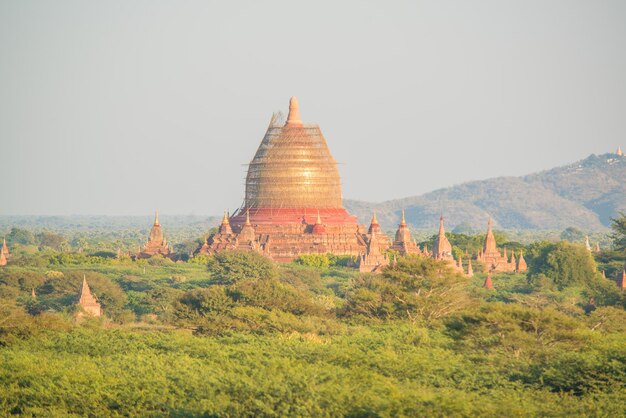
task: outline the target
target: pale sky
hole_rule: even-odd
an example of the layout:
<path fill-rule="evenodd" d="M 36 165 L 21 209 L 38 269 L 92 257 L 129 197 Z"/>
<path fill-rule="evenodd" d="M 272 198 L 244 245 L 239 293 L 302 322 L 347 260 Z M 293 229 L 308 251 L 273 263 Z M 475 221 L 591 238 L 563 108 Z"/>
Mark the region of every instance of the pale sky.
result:
<path fill-rule="evenodd" d="M 14 1 L 0 1 L 0 214 L 89 214 L 130 215 L 151 214 L 156 206 L 164 214 L 217 214 L 240 205 L 244 195 L 245 166 L 252 158 L 274 111 L 287 111 L 289 96 L 297 95 L 303 121 L 320 125 L 334 156 L 340 163 L 344 198 L 374 201 L 405 197 L 472 180 L 505 175 L 523 175 L 626 146 L 626 2 L 594 0 L 488 1 L 152 1 Z"/>

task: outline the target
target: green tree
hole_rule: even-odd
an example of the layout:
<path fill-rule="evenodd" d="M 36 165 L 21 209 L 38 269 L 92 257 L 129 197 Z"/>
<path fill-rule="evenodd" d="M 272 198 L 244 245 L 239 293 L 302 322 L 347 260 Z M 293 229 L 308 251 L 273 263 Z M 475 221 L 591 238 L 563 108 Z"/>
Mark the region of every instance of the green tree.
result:
<path fill-rule="evenodd" d="M 443 318 L 464 308 L 469 303 L 469 298 L 465 290 L 467 280 L 453 272 L 446 263 L 433 260 L 429 258 L 411 256 L 400 258 L 395 265 L 385 268 L 381 275 L 363 275 L 356 279 L 347 296 L 347 303 L 344 311 L 345 315 L 358 315 L 373 318 L 388 319 L 431 320 Z"/>
<path fill-rule="evenodd" d="M 221 284 L 229 285 L 245 279 L 274 279 L 278 275 L 276 266 L 271 260 L 254 251 L 237 251 L 227 251 L 220 253 L 209 259 L 208 269 L 215 282 Z"/>
<path fill-rule="evenodd" d="M 208 288 L 196 289 L 189 291 L 180 298 L 180 303 L 199 315 L 204 316 L 212 314 L 220 314 L 225 313 L 231 309 L 234 304 L 232 299 L 227 294 L 224 286 L 215 285 Z"/>
<path fill-rule="evenodd" d="M 324 269 L 329 267 L 331 263 L 329 256 L 326 254 L 303 254 L 294 260 L 295 263 L 300 264 L 304 266 Z"/>
<path fill-rule="evenodd" d="M 64 237 L 56 233 L 48 231 L 44 231 L 38 235 L 40 247 L 44 248 L 45 247 L 51 248 L 57 251 L 61 251 L 65 247 L 67 246 L 67 242 Z"/>
<path fill-rule="evenodd" d="M 9 233 L 6 238 L 9 245 L 13 245 L 17 244 L 24 245 L 32 245 L 37 243 L 36 239 L 34 235 L 31 231 L 21 228 L 13 227 Z"/>
<path fill-rule="evenodd" d="M 584 232 L 579 229 L 575 227 L 568 227 L 560 234 L 560 238 L 563 240 L 569 241 L 575 243 L 580 243 L 584 241 L 585 236 Z"/>
<path fill-rule="evenodd" d="M 543 279 L 547 279 L 556 285 L 559 290 L 576 285 L 587 285 L 597 280 L 598 274 L 595 262 L 590 252 L 580 245 L 572 244 L 566 241 L 562 241 L 557 243 L 544 243 L 531 248 L 533 256 L 529 265 L 528 278 L 530 284 L 539 284 Z"/>
<path fill-rule="evenodd" d="M 612 218 L 611 221 L 612 221 L 611 226 L 612 233 L 610 236 L 613 242 L 614 248 L 619 251 L 626 251 L 626 214 L 620 212 L 620 216 L 616 218 Z"/>

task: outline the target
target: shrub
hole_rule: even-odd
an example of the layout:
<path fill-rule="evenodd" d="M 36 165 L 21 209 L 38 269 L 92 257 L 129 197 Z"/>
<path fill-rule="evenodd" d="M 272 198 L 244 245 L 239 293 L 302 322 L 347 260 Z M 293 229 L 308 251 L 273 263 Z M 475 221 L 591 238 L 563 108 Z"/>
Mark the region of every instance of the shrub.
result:
<path fill-rule="evenodd" d="M 229 285 L 245 279 L 273 279 L 277 277 L 277 269 L 274 263 L 269 259 L 254 251 L 226 251 L 216 255 L 209 260 L 208 269 L 215 282 L 219 284 Z"/>

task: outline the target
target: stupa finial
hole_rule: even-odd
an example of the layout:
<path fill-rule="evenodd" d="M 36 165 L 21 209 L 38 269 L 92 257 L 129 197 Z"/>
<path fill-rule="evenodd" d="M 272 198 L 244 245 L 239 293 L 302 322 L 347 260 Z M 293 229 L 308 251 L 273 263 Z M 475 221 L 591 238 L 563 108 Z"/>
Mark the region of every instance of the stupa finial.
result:
<path fill-rule="evenodd" d="M 246 226 L 250 226 L 251 225 L 249 213 L 249 209 L 247 209 L 246 212 L 246 220 L 245 224 Z"/>
<path fill-rule="evenodd" d="M 229 224 L 229 220 L 227 211 L 224 208 L 224 213 L 223 217 L 222 224 L 227 225 Z"/>
<path fill-rule="evenodd" d="M 401 214 L 401 226 L 406 226 L 405 215 L 405 211 L 403 207 Z"/>
<path fill-rule="evenodd" d="M 285 126 L 293 126 L 297 127 L 303 125 L 299 112 L 299 106 L 297 98 L 293 95 L 290 100 L 289 107 L 289 112 L 287 120 Z"/>
<path fill-rule="evenodd" d="M 155 216 L 154 225 L 160 225 L 158 215 L 158 209 L 155 209 Z"/>

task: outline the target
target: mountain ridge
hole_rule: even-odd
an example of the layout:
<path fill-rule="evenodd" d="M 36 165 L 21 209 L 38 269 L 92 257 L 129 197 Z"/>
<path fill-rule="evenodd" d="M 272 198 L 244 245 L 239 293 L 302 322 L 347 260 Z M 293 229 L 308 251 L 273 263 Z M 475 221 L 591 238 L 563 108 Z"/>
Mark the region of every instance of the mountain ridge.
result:
<path fill-rule="evenodd" d="M 593 154 L 584 159 L 565 165 L 521 176 L 504 176 L 472 181 L 418 195 L 376 203 L 345 199 L 344 206 L 363 222 L 369 222 L 373 211 L 377 212 L 378 220 L 386 230 L 394 229 L 400 220 L 401 212 L 404 207 L 407 223 L 415 228 L 434 228 L 441 212 L 446 218 L 446 225 L 451 228 L 460 225 L 483 229 L 490 216 L 498 228 L 511 229 L 560 230 L 571 226 L 588 231 L 606 230 L 610 223 L 610 219 L 626 209 L 626 157 L 613 153 L 597 155 Z"/>

